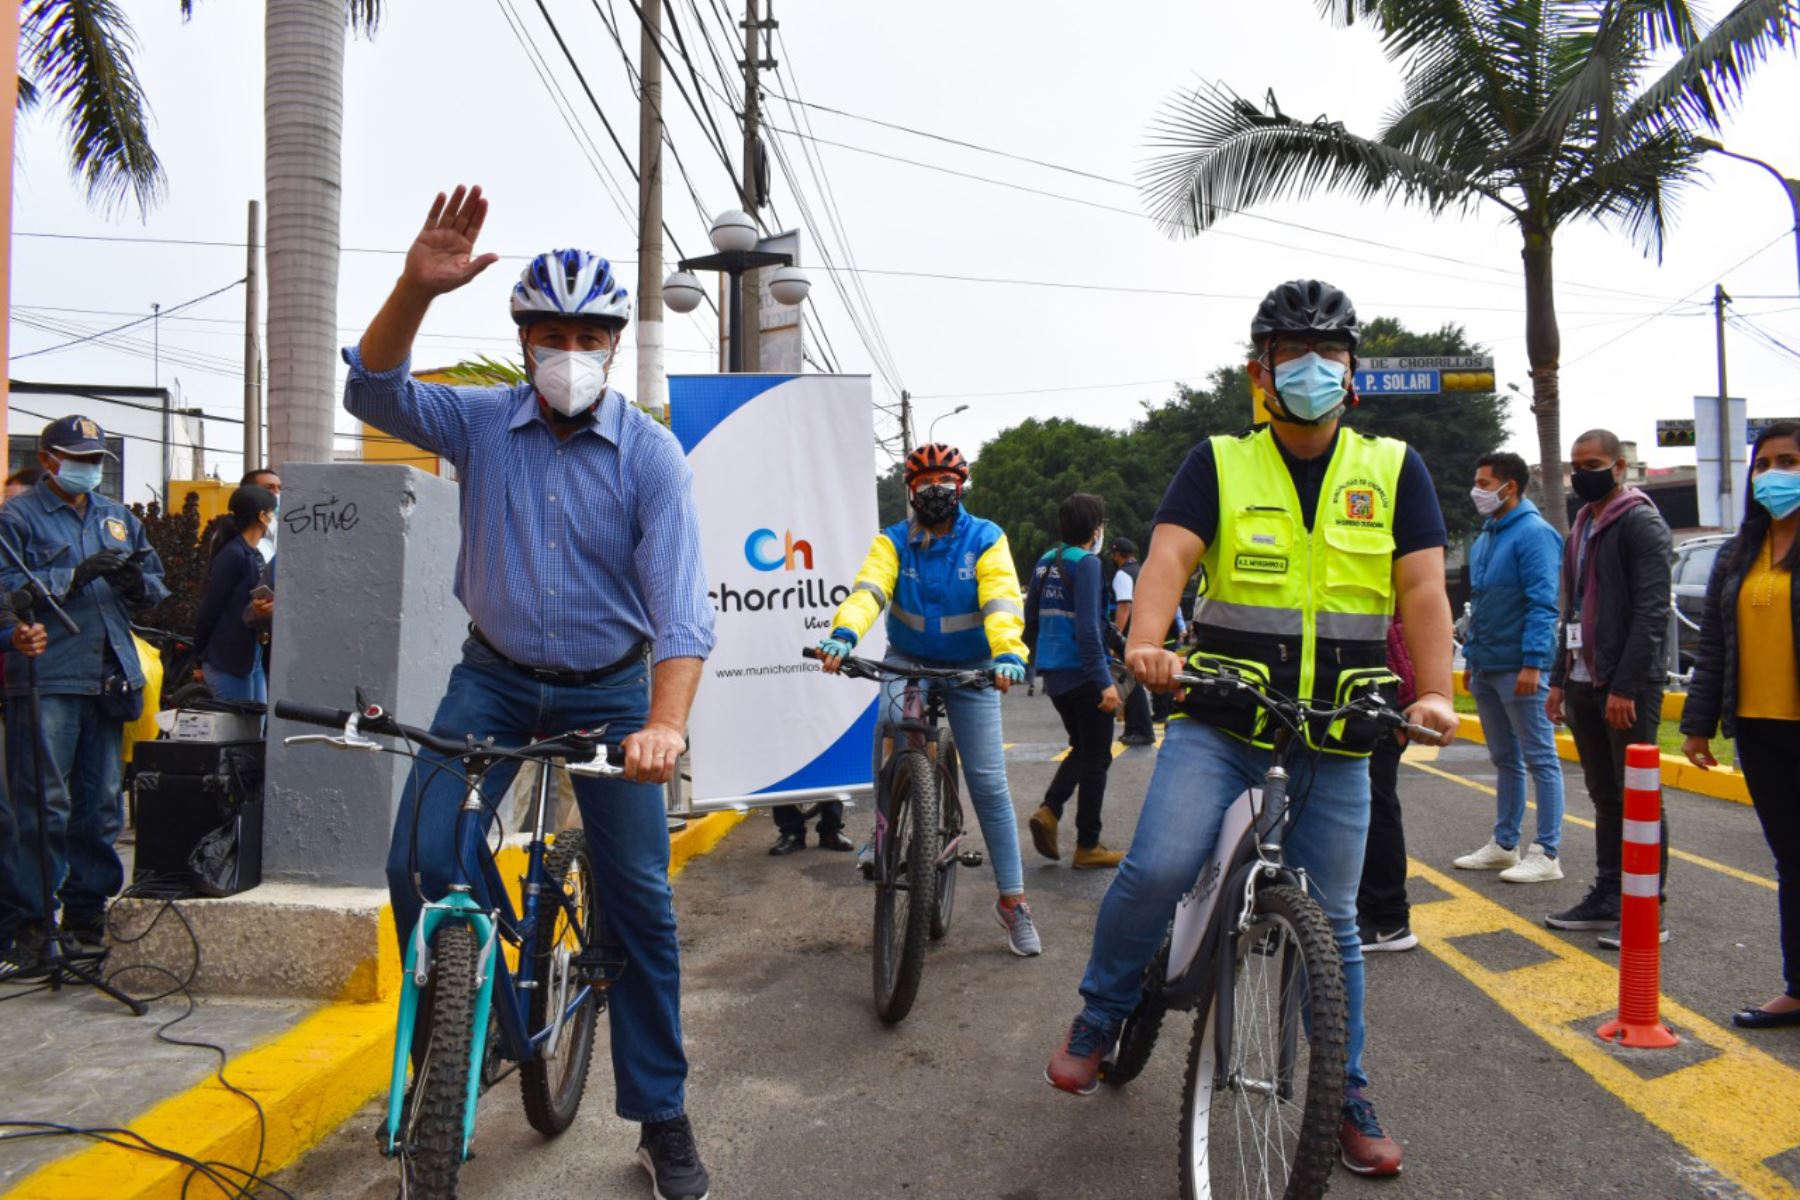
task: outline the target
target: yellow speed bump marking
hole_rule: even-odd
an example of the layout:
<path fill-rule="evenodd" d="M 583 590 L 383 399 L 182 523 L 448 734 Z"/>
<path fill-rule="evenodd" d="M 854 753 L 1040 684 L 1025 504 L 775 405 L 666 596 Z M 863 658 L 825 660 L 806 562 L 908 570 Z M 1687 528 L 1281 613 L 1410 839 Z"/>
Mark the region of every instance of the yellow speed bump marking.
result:
<path fill-rule="evenodd" d="M 1737 868 L 1672 846 L 1669 850 L 1670 856 L 1735 879 L 1771 890 L 1776 890 L 1778 885 L 1776 880 Z M 1402 760 L 1420 770 L 1490 796 L 1497 795 L 1495 788 L 1408 757 Z M 1596 828 L 1593 821 L 1565 812 L 1564 821 L 1590 829 Z M 1527 801 L 1527 808 L 1536 811 L 1535 801 Z"/>
<path fill-rule="evenodd" d="M 1800 1072 L 1665 996 L 1660 1014 L 1687 1038 L 1717 1051 L 1705 1060 L 1647 1079 L 1627 1065 L 1627 1055 L 1655 1055 L 1657 1051 L 1619 1051 L 1598 1040 L 1593 1031 L 1617 1009 L 1617 969 L 1414 859 L 1410 872 L 1449 894 L 1449 899 L 1414 904 L 1412 925 L 1423 946 L 1639 1115 L 1756 1197 L 1792 1197 L 1797 1189 L 1764 1162 L 1800 1145 L 1800 1108 L 1774 1098 L 1800 1096 Z M 1521 937 L 1551 955 L 1550 961 L 1506 971 L 1489 970 L 1451 943 L 1456 939 L 1501 931 Z"/>

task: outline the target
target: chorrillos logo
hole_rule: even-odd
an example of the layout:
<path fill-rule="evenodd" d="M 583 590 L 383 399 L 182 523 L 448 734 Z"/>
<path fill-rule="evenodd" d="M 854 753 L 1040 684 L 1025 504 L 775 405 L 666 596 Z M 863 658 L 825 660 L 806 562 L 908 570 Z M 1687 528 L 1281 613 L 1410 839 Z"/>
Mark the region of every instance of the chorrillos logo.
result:
<path fill-rule="evenodd" d="M 744 546 L 745 558 L 754 569 L 767 573 L 780 569 L 790 571 L 798 569 L 814 570 L 813 551 L 809 542 L 795 539 L 789 530 L 779 538 L 771 529 L 762 528 L 754 531 L 747 537 Z"/>

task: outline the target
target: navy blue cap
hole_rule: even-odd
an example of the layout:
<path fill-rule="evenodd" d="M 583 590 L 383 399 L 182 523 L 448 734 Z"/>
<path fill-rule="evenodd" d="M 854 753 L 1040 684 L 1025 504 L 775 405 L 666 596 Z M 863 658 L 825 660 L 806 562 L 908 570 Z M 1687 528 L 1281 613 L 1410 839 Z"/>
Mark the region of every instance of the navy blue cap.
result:
<path fill-rule="evenodd" d="M 56 450 L 71 454 L 111 453 L 106 448 L 103 429 L 93 419 L 80 415 L 71 415 L 52 422 L 40 433 L 39 446 L 41 450 Z"/>

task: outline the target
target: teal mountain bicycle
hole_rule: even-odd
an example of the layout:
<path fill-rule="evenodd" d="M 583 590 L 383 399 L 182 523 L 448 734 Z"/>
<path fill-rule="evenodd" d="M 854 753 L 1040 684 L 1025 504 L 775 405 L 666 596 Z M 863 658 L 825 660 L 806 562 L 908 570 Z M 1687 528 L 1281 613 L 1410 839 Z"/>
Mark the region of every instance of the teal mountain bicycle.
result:
<path fill-rule="evenodd" d="M 470 1155 L 479 1093 L 517 1070 L 529 1124 L 548 1137 L 560 1134 L 572 1124 L 585 1091 L 599 1015 L 626 962 L 602 941 L 593 865 L 579 828 L 546 836 L 552 771 L 539 771 L 520 912 L 515 912 L 488 845 L 482 780 L 498 762 L 563 760 L 570 774 L 619 775 L 619 747 L 602 743 L 603 731 L 574 731 L 511 749 L 468 738 L 460 742 L 400 723 L 358 693 L 356 711 L 326 709 L 285 701 L 276 702 L 275 716 L 339 732 L 287 737 L 287 744 L 319 744 L 356 752 L 390 752 L 414 758 L 419 747 L 443 756 L 466 772 L 467 788 L 457 819 L 454 879 L 443 897 L 426 897 L 420 918 L 407 941 L 387 1112 L 378 1132 L 380 1150 L 401 1164 L 401 1196 L 413 1200 L 446 1200 L 456 1196 L 460 1166 Z M 410 1091 L 406 1088 L 416 1029 L 424 1029 Z M 384 746 L 369 735 L 399 737 L 405 749 Z"/>

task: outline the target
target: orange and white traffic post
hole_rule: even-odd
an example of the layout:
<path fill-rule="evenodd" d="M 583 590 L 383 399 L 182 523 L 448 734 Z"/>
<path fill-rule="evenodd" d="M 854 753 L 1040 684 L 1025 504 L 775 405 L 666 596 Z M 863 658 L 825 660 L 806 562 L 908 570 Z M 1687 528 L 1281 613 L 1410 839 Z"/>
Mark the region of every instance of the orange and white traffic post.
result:
<path fill-rule="evenodd" d="M 1657 745 L 1632 745 L 1626 751 L 1622 861 L 1618 1016 L 1596 1030 L 1601 1039 L 1635 1048 L 1664 1048 L 1679 1045 L 1680 1038 L 1659 1018 L 1660 974 L 1661 755 Z"/>

